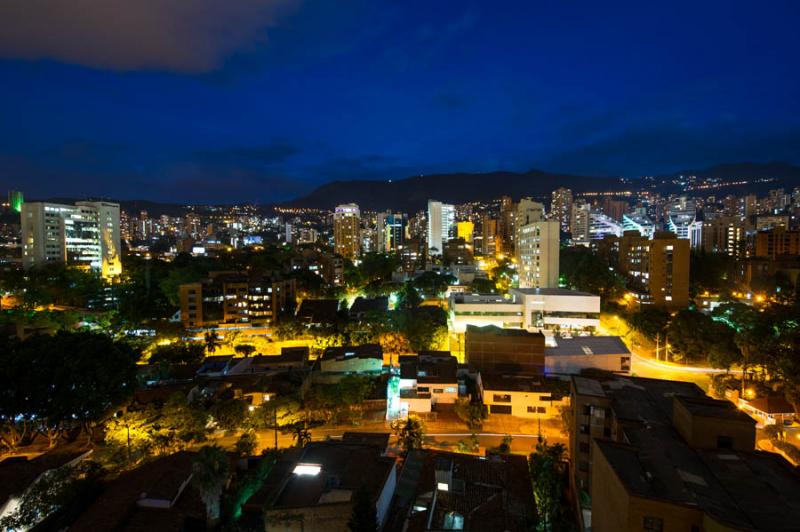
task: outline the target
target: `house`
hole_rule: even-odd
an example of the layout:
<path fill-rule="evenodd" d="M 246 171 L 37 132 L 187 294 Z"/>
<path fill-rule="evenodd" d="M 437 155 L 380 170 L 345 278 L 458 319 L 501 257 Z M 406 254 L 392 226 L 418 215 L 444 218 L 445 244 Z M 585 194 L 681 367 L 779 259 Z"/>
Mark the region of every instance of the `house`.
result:
<path fill-rule="evenodd" d="M 545 336 L 539 332 L 533 333 L 517 329 L 505 329 L 490 325 L 480 327 L 469 325 L 466 330 L 465 339 L 465 360 L 471 370 L 492 373 L 543 374 L 545 367 Z"/>
<path fill-rule="evenodd" d="M 233 355 L 219 355 L 215 356 L 207 356 L 196 373 L 198 377 L 218 377 L 226 375 L 235 361 Z"/>
<path fill-rule="evenodd" d="M 339 301 L 335 299 L 304 299 L 301 303 L 295 315 L 299 320 L 307 325 L 312 325 L 316 326 L 333 323 L 338 319 Z"/>
<path fill-rule="evenodd" d="M 516 417 L 533 419 L 556 418 L 561 417 L 561 409 L 569 406 L 569 386 L 562 381 L 538 376 L 501 375 L 488 373 L 480 373 L 477 384 L 484 402 L 490 415 L 511 415 Z"/>
<path fill-rule="evenodd" d="M 384 314 L 388 312 L 388 297 L 382 296 L 371 298 L 366 298 L 359 296 L 354 301 L 349 311 L 349 314 L 352 319 L 361 320 L 369 315 L 380 314 Z"/>
<path fill-rule="evenodd" d="M 555 345 L 545 347 L 545 374 L 557 374 L 576 375 L 587 369 L 596 369 L 616 373 L 629 374 L 631 369 L 631 353 L 619 337 L 615 336 L 581 336 L 570 338 L 553 338 Z"/>
<path fill-rule="evenodd" d="M 302 371 L 308 369 L 309 353 L 309 348 L 306 346 L 298 347 L 283 347 L 280 355 L 258 355 L 235 360 L 236 364 L 229 370 L 229 375 L 257 374 L 261 374 L 278 371 Z"/>
<path fill-rule="evenodd" d="M 380 374 L 383 369 L 383 352 L 380 344 L 365 344 L 358 346 L 343 346 L 326 348 L 318 362 L 318 368 L 323 373 L 354 374 Z"/>
<path fill-rule="evenodd" d="M 411 452 L 406 459 L 398 481 L 398 490 L 393 502 L 390 517 L 383 530 L 391 532 L 412 531 L 467 530 L 482 531 L 527 531 L 535 528 L 535 504 L 526 456 L 513 455 L 481 457 L 426 449 Z"/>
<path fill-rule="evenodd" d="M 741 398 L 738 399 L 738 406 L 746 413 L 758 421 L 759 426 L 763 426 L 775 424 L 791 424 L 795 418 L 795 413 L 793 405 L 787 401 L 784 395 L 772 395 L 768 396 L 749 400 Z"/>
<path fill-rule="evenodd" d="M 400 374 L 399 387 L 401 415 L 405 415 L 409 412 L 425 413 L 435 409 L 437 404 L 454 404 L 459 397 L 459 386 L 457 374 L 458 366 L 457 359 L 446 351 L 422 351 L 417 355 L 399 356 Z"/>
<path fill-rule="evenodd" d="M 143 530 L 176 531 L 203 528 L 205 524 L 205 508 L 199 493 L 190 483 L 195 452 L 181 451 L 143 464 L 134 470 L 125 472 L 109 482 L 100 494 L 78 517 L 69 530 L 93 532 L 104 530 L 134 531 Z"/>
<path fill-rule="evenodd" d="M 385 524 L 397 483 L 395 460 L 385 456 L 380 444 L 364 443 L 347 439 L 308 443 L 299 455 L 286 467 L 275 468 L 264 482 L 270 489 L 257 495 L 266 503 L 264 510 L 264 520 L 267 530 L 303 531 L 307 532 L 345 530 L 353 509 L 353 496 L 358 489 L 365 489 L 374 503 L 379 524 Z"/>

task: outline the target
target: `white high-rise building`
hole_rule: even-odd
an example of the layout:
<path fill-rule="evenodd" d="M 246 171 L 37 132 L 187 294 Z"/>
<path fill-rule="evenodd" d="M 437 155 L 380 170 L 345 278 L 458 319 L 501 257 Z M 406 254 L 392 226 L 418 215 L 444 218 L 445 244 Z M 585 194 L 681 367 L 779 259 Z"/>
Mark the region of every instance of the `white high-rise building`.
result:
<path fill-rule="evenodd" d="M 347 258 L 354 259 L 359 256 L 361 248 L 360 210 L 357 204 L 352 203 L 337 206 L 334 215 L 334 244 L 335 252 L 340 255 Z"/>
<path fill-rule="evenodd" d="M 570 230 L 572 237 L 572 244 L 576 246 L 578 245 L 589 246 L 590 240 L 591 212 L 591 205 L 584 201 L 573 203 L 571 210 L 570 225 Z"/>
<path fill-rule="evenodd" d="M 455 215 L 455 207 L 449 204 L 445 204 L 434 200 L 429 200 L 428 203 L 427 221 L 428 227 L 427 233 L 428 245 L 431 255 L 441 255 L 448 240 L 455 237 L 456 230 Z"/>
<path fill-rule="evenodd" d="M 23 252 L 22 257 L 24 268 L 29 268 L 49 262 L 64 262 L 70 265 L 83 265 L 99 272 L 105 279 L 121 274 L 120 217 L 119 204 L 104 202 L 79 202 L 74 205 L 67 205 L 41 202 L 23 203 L 21 215 Z"/>
<path fill-rule="evenodd" d="M 559 288 L 560 220 L 549 220 L 535 221 L 519 227 L 517 233 L 517 264 L 519 280 L 519 288 Z"/>

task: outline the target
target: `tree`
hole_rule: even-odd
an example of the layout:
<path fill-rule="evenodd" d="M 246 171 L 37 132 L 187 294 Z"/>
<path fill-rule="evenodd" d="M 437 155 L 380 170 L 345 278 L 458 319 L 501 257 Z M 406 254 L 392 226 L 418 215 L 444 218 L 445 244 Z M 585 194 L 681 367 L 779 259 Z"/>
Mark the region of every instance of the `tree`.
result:
<path fill-rule="evenodd" d="M 474 403 L 467 397 L 458 398 L 454 406 L 454 410 L 456 414 L 467 426 L 471 430 L 478 430 L 482 427 L 483 421 L 487 416 L 484 407 L 479 403 Z"/>
<path fill-rule="evenodd" d="M 362 484 L 355 492 L 353 496 L 353 507 L 352 512 L 347 524 L 348 528 L 351 532 L 377 532 L 379 529 L 376 507 L 372 499 L 366 486 Z"/>
<path fill-rule="evenodd" d="M 247 430 L 241 434 L 234 445 L 234 449 L 237 455 L 241 457 L 251 456 L 258 447 L 258 437 L 255 431 L 251 430 Z"/>
<path fill-rule="evenodd" d="M 473 292 L 481 294 L 492 294 L 497 293 L 497 289 L 496 284 L 492 280 L 483 278 L 476 278 L 472 282 L 470 286 Z"/>
<path fill-rule="evenodd" d="M 417 416 L 409 415 L 407 419 L 397 419 L 391 422 L 391 426 L 393 433 L 397 436 L 399 445 L 405 454 L 409 453 L 410 451 L 422 448 L 425 429 L 423 421 Z"/>
<path fill-rule="evenodd" d="M 256 347 L 252 345 L 248 344 L 239 344 L 234 349 L 237 354 L 241 355 L 246 358 L 250 356 L 254 352 L 256 351 Z"/>
<path fill-rule="evenodd" d="M 552 530 L 554 524 L 559 518 L 566 481 L 566 477 L 563 465 L 563 457 L 566 450 L 562 444 L 549 445 L 542 440 L 537 444 L 536 451 L 530 456 L 529 463 L 531 477 L 539 522 L 538 529 L 546 531 Z"/>
<path fill-rule="evenodd" d="M 203 361 L 204 355 L 204 345 L 197 343 L 179 342 L 175 342 L 167 345 L 158 345 L 153 351 L 148 360 L 149 364 L 162 365 L 174 365 L 197 364 Z"/>
<path fill-rule="evenodd" d="M 220 498 L 229 475 L 230 469 L 230 464 L 227 454 L 220 446 L 203 446 L 197 454 L 192 466 L 192 483 L 197 488 L 206 507 L 206 515 L 209 526 L 214 526 L 220 518 Z"/>
<path fill-rule="evenodd" d="M 646 306 L 628 316 L 628 321 L 633 329 L 640 333 L 646 338 L 650 340 L 655 340 L 658 335 L 662 335 L 668 326 L 670 319 L 670 314 L 661 308 Z"/>
<path fill-rule="evenodd" d="M 584 246 L 561 248 L 559 264 L 561 280 L 569 287 L 579 290 L 601 295 L 605 301 L 619 298 L 623 294 L 625 287 L 625 279 L 614 270 L 607 260 Z"/>
<path fill-rule="evenodd" d="M 221 345 L 217 334 L 210 330 L 205 333 L 204 339 L 206 350 L 212 355 Z"/>
<path fill-rule="evenodd" d="M 119 412 L 109 420 L 105 427 L 105 440 L 107 444 L 125 446 L 128 465 L 132 462 L 133 452 L 145 454 L 153 444 L 153 435 L 149 428 L 151 417 L 148 412 L 129 410 L 125 412 Z"/>
<path fill-rule="evenodd" d="M 235 431 L 243 426 L 248 415 L 248 405 L 244 400 L 231 398 L 219 401 L 211 406 L 210 413 L 220 429 L 227 431 Z"/>

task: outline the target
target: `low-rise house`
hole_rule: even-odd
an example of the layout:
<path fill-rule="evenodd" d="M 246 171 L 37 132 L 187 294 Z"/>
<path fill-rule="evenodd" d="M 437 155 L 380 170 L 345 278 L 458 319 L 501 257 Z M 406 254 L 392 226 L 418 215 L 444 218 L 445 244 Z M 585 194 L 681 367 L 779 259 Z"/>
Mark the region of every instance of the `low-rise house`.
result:
<path fill-rule="evenodd" d="M 226 375 L 235 361 L 233 355 L 218 355 L 216 356 L 210 356 L 206 357 L 197 372 L 197 377 L 218 377 Z"/>
<path fill-rule="evenodd" d="M 481 531 L 527 531 L 535 528 L 536 512 L 527 459 L 523 456 L 515 455 L 481 457 L 433 450 L 420 450 L 410 453 L 405 462 L 398 481 L 399 488 L 393 502 L 389 521 L 383 529 L 390 532 L 413 531 L 468 530 Z"/>
<path fill-rule="evenodd" d="M 545 374 L 557 374 L 576 375 L 587 369 L 594 369 L 623 374 L 630 374 L 631 368 L 631 353 L 619 337 L 615 336 L 584 336 L 569 338 L 553 338 L 556 345 L 545 347 Z"/>
<path fill-rule="evenodd" d="M 478 387 L 482 396 L 484 404 L 491 415 L 510 415 L 521 418 L 557 418 L 561 416 L 561 409 L 569 406 L 569 385 L 563 381 L 537 376 L 525 376 L 489 374 L 480 373 L 478 380 Z"/>
<path fill-rule="evenodd" d="M 278 371 L 302 371 L 308 369 L 309 355 L 309 347 L 283 347 L 280 355 L 258 355 L 240 359 L 237 359 L 235 364 L 227 374 L 233 375 L 261 374 Z"/>
<path fill-rule="evenodd" d="M 318 368 L 323 373 L 348 374 L 381 374 L 383 367 L 383 353 L 380 344 L 366 344 L 358 346 L 350 346 L 330 347 L 325 350 L 318 362 Z"/>
<path fill-rule="evenodd" d="M 742 410 L 753 418 L 757 420 L 759 426 L 791 424 L 795 418 L 795 413 L 793 405 L 786 400 L 785 396 L 781 395 L 772 395 L 749 400 L 742 398 L 738 398 L 738 405 Z"/>
<path fill-rule="evenodd" d="M 299 320 L 307 325 L 316 326 L 335 323 L 338 318 L 339 301 L 335 299 L 304 299 L 301 303 L 295 315 Z"/>
<path fill-rule="evenodd" d="M 434 410 L 437 404 L 454 404 L 458 398 L 459 392 L 459 386 L 457 373 L 458 367 L 457 359 L 446 351 L 428 351 L 417 355 L 399 356 L 400 370 L 400 379 L 399 386 L 401 414 L 405 415 L 409 412 L 424 413 Z"/>
<path fill-rule="evenodd" d="M 94 502 L 85 509 L 69 530 L 97 532 L 103 530 L 133 531 L 138 530 L 181 530 L 202 529 L 205 525 L 205 508 L 199 493 L 190 483 L 195 452 L 181 451 L 143 464 L 136 469 L 124 473 L 110 482 Z"/>
<path fill-rule="evenodd" d="M 265 482 L 270 488 L 269 492 L 258 494 L 267 503 L 264 509 L 264 521 L 267 530 L 294 530 L 307 532 L 345 530 L 353 508 L 354 496 L 357 490 L 364 489 L 375 506 L 379 527 L 385 524 L 397 483 L 395 460 L 386 456 L 379 445 L 343 439 L 338 441 L 314 442 L 307 444 L 300 455 L 287 467 L 281 467 L 271 472 Z"/>
<path fill-rule="evenodd" d="M 379 314 L 388 312 L 388 297 L 382 296 L 371 298 L 366 298 L 358 296 L 354 301 L 349 311 L 349 314 L 352 319 L 361 320 L 371 314 Z"/>

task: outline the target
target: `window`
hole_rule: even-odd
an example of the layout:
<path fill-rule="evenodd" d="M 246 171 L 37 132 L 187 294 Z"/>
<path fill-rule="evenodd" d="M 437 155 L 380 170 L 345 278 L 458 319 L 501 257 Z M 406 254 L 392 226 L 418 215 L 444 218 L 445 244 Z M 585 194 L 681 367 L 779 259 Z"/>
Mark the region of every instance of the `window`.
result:
<path fill-rule="evenodd" d="M 553 401 L 553 399 L 552 395 L 542 395 L 539 400 L 543 402 L 546 401 Z"/>
<path fill-rule="evenodd" d="M 490 405 L 490 413 L 495 414 L 512 414 L 512 409 L 511 405 Z"/>
<path fill-rule="evenodd" d="M 582 424 L 581 426 L 580 424 L 579 430 L 581 434 L 589 434 L 589 429 L 588 425 Z"/>
<path fill-rule="evenodd" d="M 535 407 L 531 406 L 528 406 L 527 408 L 527 412 L 530 413 L 535 413 Z"/>
<path fill-rule="evenodd" d="M 643 517 L 643 528 L 644 532 L 663 532 L 663 519 L 658 517 L 648 516 Z"/>
<path fill-rule="evenodd" d="M 430 391 L 430 388 L 428 387 L 417 386 L 417 391 L 422 393 L 426 393 Z"/>
<path fill-rule="evenodd" d="M 444 392 L 445 391 L 441 388 L 434 388 L 433 391 L 433 393 L 440 394 Z"/>
<path fill-rule="evenodd" d="M 546 407 L 537 407 L 537 413 L 543 414 L 546 413 Z"/>
<path fill-rule="evenodd" d="M 511 402 L 511 396 L 508 394 L 493 394 L 493 402 L 500 402 L 507 403 Z"/>
<path fill-rule="evenodd" d="M 733 438 L 729 436 L 719 435 L 717 437 L 717 448 L 722 449 L 733 449 Z"/>

